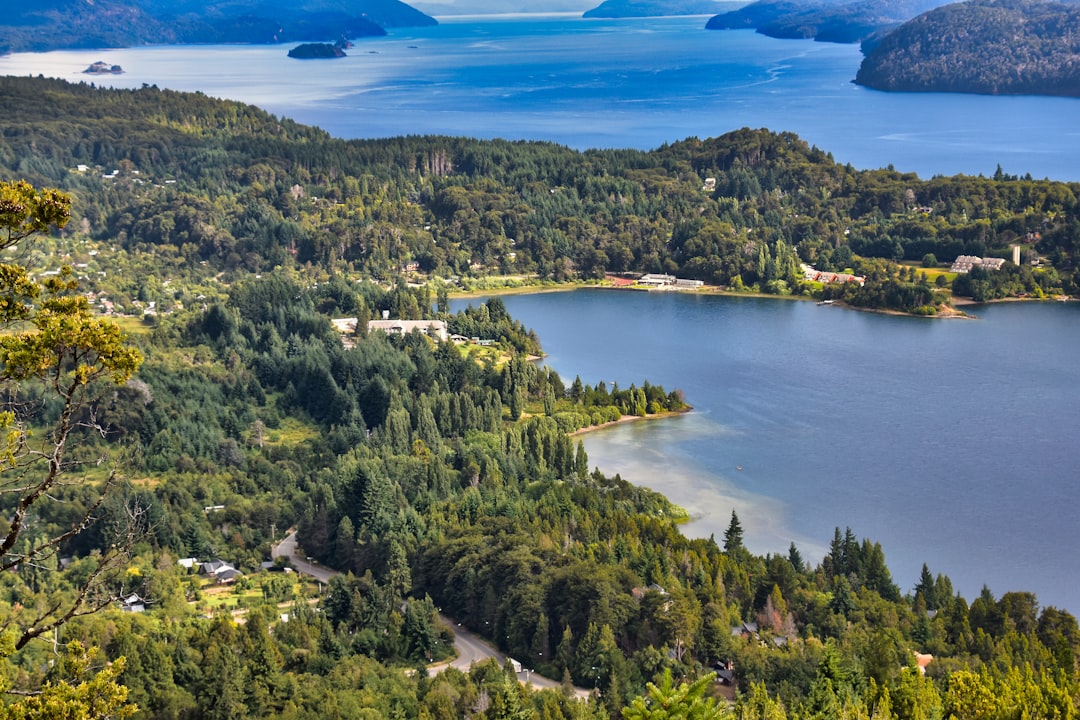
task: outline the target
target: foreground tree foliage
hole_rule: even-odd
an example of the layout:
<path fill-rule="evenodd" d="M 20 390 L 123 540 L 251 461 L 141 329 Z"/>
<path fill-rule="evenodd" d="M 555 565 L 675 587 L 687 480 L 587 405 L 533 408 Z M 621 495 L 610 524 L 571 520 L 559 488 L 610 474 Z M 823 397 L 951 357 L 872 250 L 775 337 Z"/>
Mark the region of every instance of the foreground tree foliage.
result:
<path fill-rule="evenodd" d="M 683 683 L 675 688 L 670 670 L 666 670 L 659 685 L 649 682 L 646 696 L 635 698 L 632 704 L 622 710 L 622 717 L 626 720 L 721 720 L 731 715 L 724 712 L 716 701 L 707 699 L 705 693 L 709 685 L 715 678 L 715 674 L 704 675 L 691 684 Z"/>
<path fill-rule="evenodd" d="M 39 284 L 22 264 L 0 263 L 0 378 L 4 394 L 0 427 L 5 432 L 0 450 L 0 494 L 7 517 L 0 542 L 0 568 L 12 592 L 23 599 L 0 611 L 0 660 L 6 659 L 36 638 L 50 635 L 74 618 L 98 611 L 114 598 L 116 579 L 145 527 L 140 507 L 126 506 L 126 518 L 109 530 L 109 544 L 85 564 L 79 577 L 62 590 L 45 577 L 68 542 L 90 527 L 117 484 L 115 471 L 92 485 L 89 505 L 68 515 L 71 525 L 57 529 L 39 518 L 62 507 L 59 497 L 73 482 L 68 478 L 91 460 L 77 445 L 86 433 L 101 430 L 88 411 L 89 395 L 103 379 L 120 386 L 138 369 L 142 354 L 127 345 L 118 327 L 93 315 L 67 269 Z M 92 717 L 135 712 L 133 707 L 124 707 L 126 691 L 114 682 L 123 666 L 95 673 L 90 671 L 91 652 L 73 643 L 64 661 L 64 671 L 39 694 L 8 709 L 16 717 L 69 717 L 67 708 L 89 704 Z M 36 234 L 65 226 L 69 218 L 70 199 L 55 190 L 39 191 L 24 182 L 0 183 L 0 250 L 11 250 Z M 0 678 L 4 691 L 11 687 L 6 672 Z M 74 482 L 86 488 L 85 478 Z"/>
<path fill-rule="evenodd" d="M 794 545 L 784 554 L 757 556 L 743 545 L 744 526 L 734 512 L 721 544 L 680 534 L 681 511 L 660 496 L 595 469 L 569 431 L 623 416 L 682 410 L 682 394 L 641 380 L 591 385 L 527 362 L 539 341 L 495 300 L 451 316 L 438 289 L 404 280 L 404 259 L 467 280 L 473 264 L 554 275 L 605 272 L 613 264 L 718 274 L 784 289 L 799 259 L 866 267 L 868 294 L 892 291 L 921 303 L 921 281 L 889 261 L 859 259 L 852 251 L 904 253 L 909 233 L 916 258 L 998 238 L 1017 215 L 983 216 L 1023 201 L 1054 250 L 1061 283 L 1072 260 L 1071 235 L 1056 208 L 1073 207 L 1072 185 L 1007 179 L 933 179 L 841 168 L 791 135 L 746 131 L 643 153 L 576 153 L 552 146 L 433 138 L 345 144 L 243 106 L 159 91 L 111 92 L 54 83 L 4 80 L 8 87 L 44 90 L 18 112 L 50 102 L 101 142 L 52 145 L 66 127 L 12 119 L 4 141 L 28 173 L 55 171 L 85 203 L 62 231 L 35 235 L 42 282 L 4 252 L 12 332 L 3 335 L 12 483 L 4 518 L 21 518 L 0 582 L 9 687 L 42 692 L 58 676 L 55 650 L 75 640 L 115 661 L 101 683 L 122 682 L 139 718 L 601 718 L 660 710 L 651 690 L 693 711 L 749 718 L 1013 718 L 1022 707 L 1043 718 L 1076 716 L 1080 631 L 1074 616 L 1021 591 L 964 599 L 942 574 L 893 579 L 881 545 L 838 528 L 821 562 L 808 563 Z M 445 658 L 457 623 L 484 636 L 528 669 L 562 681 L 564 690 L 527 691 L 510 669 L 490 663 L 428 675 L 427 664 Z M 150 310 L 137 330 L 138 355 L 76 294 L 71 275 L 85 274 L 95 296 Z M 290 527 L 308 556 L 341 573 L 324 585 L 261 565 Z M 490 345 L 455 345 L 418 332 L 390 336 L 365 324 L 385 310 L 398 318 L 438 318 Z M 67 485 L 65 472 L 20 517 L 16 509 L 54 465 L 64 471 L 81 462 L 87 481 Z M 44 201 L 62 195 L 8 183 L 2 212 Z M 126 169 L 110 181 L 69 169 L 68 161 L 95 156 Z M 241 574 L 219 584 L 177 560 L 230 562 Z M 109 110 L 126 131 L 120 136 L 76 112 L 73 102 Z M 123 445 L 130 485 L 96 462 L 113 443 Z M 713 668 L 734 686 L 730 708 L 714 702 L 722 687 L 706 679 Z M 940 206 L 932 221 L 911 207 L 904 187 Z M 132 553 L 111 574 L 97 570 L 128 545 Z M 49 452 L 53 427 L 70 428 L 58 454 Z M 330 318 L 356 317 L 356 332 L 336 330 Z M 92 613 L 123 594 L 141 602 Z M 145 533 L 127 544 L 133 517 L 145 521 Z M 74 273 L 51 265 L 69 252 Z M 359 273 L 383 276 L 383 283 L 356 282 Z M 706 172 L 719 189 L 702 191 Z"/>

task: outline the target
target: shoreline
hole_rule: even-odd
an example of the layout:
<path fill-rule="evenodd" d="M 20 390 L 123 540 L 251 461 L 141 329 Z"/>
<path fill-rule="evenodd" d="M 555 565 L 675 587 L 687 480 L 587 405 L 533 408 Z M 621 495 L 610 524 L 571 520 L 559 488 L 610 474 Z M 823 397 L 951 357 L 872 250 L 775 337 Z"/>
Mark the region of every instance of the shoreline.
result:
<path fill-rule="evenodd" d="M 1037 303 L 1058 302 L 1065 303 L 1076 302 L 1078 299 L 1067 295 L 1040 298 L 1038 297 L 1015 297 L 997 298 L 989 300 L 980 301 L 976 301 L 970 298 L 954 296 L 952 301 L 954 305 L 969 306 L 974 306 L 989 305 L 1003 303 Z"/>
<path fill-rule="evenodd" d="M 622 416 L 617 420 L 595 425 L 584 427 L 568 433 L 568 437 L 575 437 L 595 432 L 604 429 L 638 421 L 651 421 L 669 418 L 687 414 L 693 411 L 693 407 L 689 405 L 686 409 L 674 411 L 666 411 L 662 413 L 658 413 L 642 415 L 626 415 Z"/>
<path fill-rule="evenodd" d="M 939 311 L 932 315 L 924 315 L 896 310 L 880 308 L 864 308 L 837 301 L 834 305 L 849 310 L 874 314 L 930 320 L 977 320 L 977 316 L 968 313 L 951 306 L 945 311 Z"/>
<path fill-rule="evenodd" d="M 487 290 L 462 290 L 449 293 L 452 299 L 464 299 L 476 297 L 563 292 L 584 289 L 589 289 L 651 293 L 655 292 L 706 295 L 737 298 L 751 298 L 789 301 L 818 302 L 817 298 L 805 295 L 778 295 L 759 292 L 741 292 L 729 290 L 715 285 L 704 285 L 698 288 L 684 289 L 643 287 L 635 285 L 620 286 L 606 281 L 568 281 L 561 283 L 495 288 Z M 833 305 L 849 310 L 901 317 L 908 317 L 931 320 L 937 319 L 950 320 L 974 320 L 978 317 L 960 308 L 965 307 L 1014 302 L 1075 302 L 1079 299 L 1068 296 L 1058 296 L 1042 298 L 1032 297 L 1012 297 L 978 301 L 958 296 L 951 296 L 946 307 L 931 316 L 884 308 L 864 308 L 837 301 Z"/>

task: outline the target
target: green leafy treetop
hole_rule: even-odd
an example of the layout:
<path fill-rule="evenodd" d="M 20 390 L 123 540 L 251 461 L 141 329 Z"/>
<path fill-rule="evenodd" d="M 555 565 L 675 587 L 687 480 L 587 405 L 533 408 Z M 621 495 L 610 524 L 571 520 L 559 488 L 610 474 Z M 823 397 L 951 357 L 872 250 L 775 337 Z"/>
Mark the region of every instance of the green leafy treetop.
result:
<path fill-rule="evenodd" d="M 138 710 L 137 706 L 127 702 L 128 689 L 116 681 L 123 671 L 125 663 L 123 657 L 95 671 L 93 662 L 98 652 L 96 648 L 87 649 L 74 640 L 67 647 L 66 652 L 54 670 L 56 678 L 48 680 L 41 691 L 25 696 L 18 702 L 8 706 L 0 705 L 0 720 L 119 720 L 130 717 Z"/>
<path fill-rule="evenodd" d="M 707 674 L 690 684 L 682 683 L 675 688 L 670 669 L 666 669 L 659 685 L 648 683 L 646 696 L 635 698 L 630 705 L 622 709 L 623 720 L 722 720 L 733 716 L 713 699 L 705 697 L 705 691 L 715 678 L 715 673 Z"/>
<path fill-rule="evenodd" d="M 50 566 L 64 543 L 91 525 L 98 509 L 118 481 L 114 470 L 95 487 L 96 499 L 72 525 L 51 533 L 36 524 L 40 506 L 51 502 L 70 475 L 86 458 L 73 451 L 79 439 L 99 430 L 89 409 L 89 392 L 98 380 L 124 384 L 141 365 L 141 353 L 127 345 L 125 336 L 115 324 L 93 316 L 68 267 L 41 283 L 33 278 L 25 266 L 14 262 L 0 262 L 0 473 L 0 495 L 5 523 L 0 525 L 0 571 L 16 573 L 24 567 Z M 127 506 L 127 523 L 120 523 L 90 570 L 71 590 L 43 601 L 0 612 L 0 658 L 8 657 L 34 639 L 53 632 L 70 619 L 100 610 L 116 597 L 112 579 L 124 568 L 131 547 L 144 531 L 143 508 Z M 70 216 L 70 199 L 58 190 L 38 190 L 22 181 L 0 183 L 0 251 L 16 248 L 26 254 L 21 243 L 36 234 L 65 226 Z M 99 673 L 91 678 L 79 664 L 88 661 L 93 652 L 71 647 L 68 654 L 70 677 L 81 683 L 110 683 L 115 673 Z M 51 411 L 41 412 L 47 403 Z"/>

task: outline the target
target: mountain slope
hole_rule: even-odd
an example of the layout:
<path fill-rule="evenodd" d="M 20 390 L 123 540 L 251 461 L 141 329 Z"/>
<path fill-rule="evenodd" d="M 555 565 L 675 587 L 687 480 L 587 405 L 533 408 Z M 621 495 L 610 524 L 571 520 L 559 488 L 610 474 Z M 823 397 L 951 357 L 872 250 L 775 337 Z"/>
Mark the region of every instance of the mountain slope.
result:
<path fill-rule="evenodd" d="M 827 0 L 812 2 L 800 2 L 789 0 L 759 0 L 743 8 L 712 17 L 707 24 L 707 29 L 729 29 L 752 28 L 765 35 L 778 38 L 812 38 L 822 41 L 845 43 L 859 42 L 883 30 L 898 26 L 903 22 L 939 4 L 936 0 L 870 0 L 866 2 L 831 2 Z"/>
<path fill-rule="evenodd" d="M 598 6 L 585 12 L 583 17 L 594 18 L 651 17 L 686 15 L 708 15 L 716 13 L 725 3 L 714 0 L 606 0 Z"/>
<path fill-rule="evenodd" d="M 963 92 L 986 94 L 1041 94 L 1080 97 L 1080 5 L 1024 0 L 973 0 L 942 7 L 913 19 L 869 47 L 856 78 L 856 83 L 883 90 L 906 91 Z"/>
<path fill-rule="evenodd" d="M 60 49 L 123 47 L 147 44 L 248 43 L 268 43 L 385 35 L 383 28 L 437 24 L 434 19 L 397 0 L 301 0 L 294 2 L 279 0 L 226 0 L 221 3 L 209 3 L 204 0 L 48 0 L 11 9 L 0 20 L 0 52 L 41 51 Z"/>

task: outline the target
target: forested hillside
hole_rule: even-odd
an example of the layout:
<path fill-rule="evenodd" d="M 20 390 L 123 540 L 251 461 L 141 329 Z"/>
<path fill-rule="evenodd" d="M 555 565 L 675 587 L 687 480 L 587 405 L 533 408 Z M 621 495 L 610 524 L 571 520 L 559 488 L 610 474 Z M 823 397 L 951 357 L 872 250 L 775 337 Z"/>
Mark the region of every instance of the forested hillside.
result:
<path fill-rule="evenodd" d="M 1032 94 L 1080 97 L 1080 5 L 1038 0 L 974 0 L 945 6 L 915 18 L 867 47 L 867 52 L 856 78 L 857 83 L 883 90 L 918 92 L 962 92 L 986 94 Z"/>
<path fill-rule="evenodd" d="M 872 0 L 855 2 L 833 1 L 802 2 L 789 0 L 757 0 L 742 8 L 714 16 L 707 22 L 706 29 L 729 29 L 752 28 L 769 37 L 795 39 L 811 38 L 825 42 L 854 43 L 888 30 L 917 15 L 940 4 L 937 0 Z"/>
<path fill-rule="evenodd" d="M 1010 257 L 1014 242 L 1046 260 L 1041 268 L 1021 267 L 1023 293 L 1071 293 L 1080 232 L 1076 184 L 1007 176 L 920 178 L 888 169 L 864 170 L 843 166 L 791 134 L 745 129 L 707 140 L 691 139 L 649 151 L 613 150 L 578 152 L 554 144 L 423 137 L 344 142 L 251 107 L 152 88 L 112 91 L 48 80 L 0 79 L 0 92 L 11 111 L 1 118 L 0 161 L 9 173 L 75 193 L 77 225 L 89 238 L 192 280 L 264 271 L 287 264 L 308 265 L 392 281 L 410 261 L 425 276 L 457 277 L 464 283 L 493 275 L 531 275 L 550 280 L 603 278 L 606 273 L 666 272 L 730 288 L 781 294 L 821 294 L 822 286 L 803 279 L 800 260 L 822 271 L 850 271 L 868 278 L 866 285 L 838 288 L 854 304 L 911 310 L 939 305 L 930 277 L 913 272 L 928 254 L 945 264 L 962 255 Z M 145 275 L 91 276 L 91 282 L 129 304 L 132 298 L 164 301 L 161 288 L 149 289 Z M 90 267 L 104 260 L 83 256 Z"/>
<path fill-rule="evenodd" d="M 436 20 L 397 0 L 364 0 L 360 2 L 346 2 L 342 0 L 302 0 L 296 3 L 277 0 L 230 0 L 210 3 L 205 0 L 181 0 L 174 2 L 159 0 L 104 0 L 98 3 L 79 0 L 48 0 L 44 2 L 13 4 L 0 19 L 0 52 L 38 52 L 58 49 L 127 47 L 148 44 L 267 43 L 279 43 L 307 40 L 332 41 L 342 37 L 355 38 L 385 34 L 384 28 L 431 25 Z"/>
<path fill-rule="evenodd" d="M 110 91 L 40 79 L 3 79 L 0 152 L 3 414 L 10 459 L 0 469 L 5 488 L 20 489 L 40 471 L 64 479 L 31 496 L 3 494 L 5 534 L 0 603 L 2 687 L 14 689 L 0 716 L 24 717 L 41 698 L 137 718 L 646 718 L 670 700 L 674 717 L 797 718 L 1075 717 L 1080 696 L 1080 629 L 1074 616 L 1021 591 L 962 598 L 942 574 L 894 579 L 881 544 L 838 528 L 823 559 L 805 559 L 797 546 L 762 557 L 748 552 L 736 513 L 722 538 L 689 540 L 678 532 L 683 513 L 658 495 L 595 469 L 569 431 L 621 417 L 677 411 L 693 399 L 635 377 L 593 386 L 528 362 L 542 341 L 509 316 L 498 298 L 454 316 L 446 312 L 448 288 L 503 272 L 558 279 L 654 269 L 774 292 L 803 292 L 797 263 L 865 269 L 869 281 L 846 297 L 851 302 L 928 304 L 933 287 L 895 259 L 998 248 L 1021 238 L 1054 262 L 1052 268 L 1010 268 L 1009 283 L 1071 287 L 1077 240 L 1076 185 L 1016 178 L 933 178 L 847 168 L 790 134 L 745 130 L 654 150 L 575 152 L 559 146 L 434 137 L 344 142 L 240 104 L 158 90 Z M 492 664 L 428 676 L 427 665 L 452 653 L 439 611 L 565 687 L 533 693 Z M 318 585 L 268 562 L 272 545 L 294 526 L 306 555 L 344 573 Z M 35 362 L 85 337 L 69 328 L 97 328 L 113 373 L 98 381 L 69 362 Z M 385 310 L 394 318 L 437 318 L 476 343 L 441 342 L 419 332 L 388 336 L 364 322 Z M 55 441 L 60 427 L 67 455 L 45 464 L 20 437 Z M 179 559 L 227 562 L 230 575 L 219 583 Z M 69 412 L 67 383 L 47 382 L 53 375 L 85 382 L 85 401 Z M 36 195 L 14 179 L 68 191 Z M 335 329 L 330 318 L 356 318 L 356 331 Z M 596 690 L 590 700 L 575 700 L 570 684 Z M 40 223 L 22 222 L 28 207 L 40 208 Z M 84 647 L 118 662 L 104 667 Z M 733 706 L 710 698 L 737 692 Z"/>
<path fill-rule="evenodd" d="M 700 15 L 715 14 L 718 10 L 719 0 L 606 0 L 599 5 L 585 12 L 582 17 L 591 18 L 654 17 L 659 16 Z"/>

